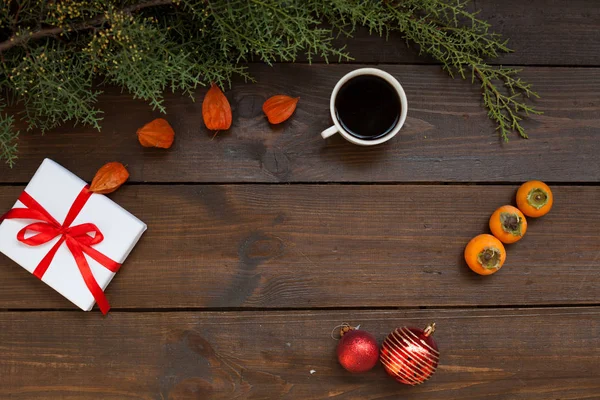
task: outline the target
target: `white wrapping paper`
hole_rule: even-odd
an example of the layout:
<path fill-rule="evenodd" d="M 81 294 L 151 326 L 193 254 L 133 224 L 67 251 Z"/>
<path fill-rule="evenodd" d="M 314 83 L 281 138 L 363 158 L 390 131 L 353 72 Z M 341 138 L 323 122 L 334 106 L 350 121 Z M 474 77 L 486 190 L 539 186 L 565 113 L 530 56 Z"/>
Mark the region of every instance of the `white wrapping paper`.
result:
<path fill-rule="evenodd" d="M 103 234 L 104 240 L 92 247 L 118 263 L 123 263 L 146 229 L 146 225 L 134 216 L 104 195 L 92 194 L 71 226 L 87 223 L 94 223 Z M 86 183 L 82 180 L 52 160 L 45 159 L 27 186 L 25 190 L 59 222 L 63 222 L 74 201 Z M 57 252 L 42 280 L 72 302 L 85 311 L 91 310 L 95 301 L 86 285 L 74 259 L 64 242 Z M 3 221 L 0 227 L 0 251 L 27 270 L 32 273 L 60 236 L 40 246 L 30 246 L 17 241 L 17 233 L 24 227 L 35 221 L 29 220 L 10 219 Z M 105 290 L 115 274 L 104 267 L 89 256 L 85 255 L 94 276 L 100 287 Z M 25 207 L 18 200 L 14 207 Z"/>

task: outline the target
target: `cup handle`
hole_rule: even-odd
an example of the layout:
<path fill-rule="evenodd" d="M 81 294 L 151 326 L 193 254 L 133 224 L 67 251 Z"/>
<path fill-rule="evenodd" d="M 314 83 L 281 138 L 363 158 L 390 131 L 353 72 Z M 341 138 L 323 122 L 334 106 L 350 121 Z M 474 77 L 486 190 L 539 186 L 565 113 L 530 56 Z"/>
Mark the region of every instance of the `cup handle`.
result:
<path fill-rule="evenodd" d="M 334 134 L 338 133 L 338 128 L 335 126 L 331 126 L 333 127 L 328 128 L 321 133 L 322 138 L 325 139 L 329 138 L 329 137 L 334 135 Z"/>

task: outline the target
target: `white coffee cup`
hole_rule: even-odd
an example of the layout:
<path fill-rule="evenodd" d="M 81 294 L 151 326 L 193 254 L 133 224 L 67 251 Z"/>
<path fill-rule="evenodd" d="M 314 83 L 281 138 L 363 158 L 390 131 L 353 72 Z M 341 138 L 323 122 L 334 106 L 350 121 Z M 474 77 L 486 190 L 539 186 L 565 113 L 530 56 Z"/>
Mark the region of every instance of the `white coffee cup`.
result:
<path fill-rule="evenodd" d="M 375 145 L 383 143 L 394 137 L 401 129 L 405 121 L 407 114 L 407 107 L 408 105 L 406 95 L 400 83 L 390 74 L 382 70 L 375 68 L 361 68 L 350 72 L 340 79 L 333 90 L 330 101 L 330 107 L 331 117 L 335 125 L 325 130 L 321 134 L 324 139 L 338 133 L 350 142 L 358 145 L 367 146 Z M 338 119 L 336 114 L 335 107 L 336 98 L 340 89 L 345 83 L 354 78 L 362 75 L 372 75 L 383 79 L 389 83 L 396 91 L 400 100 L 401 109 L 399 118 L 396 124 L 392 130 L 383 136 L 373 140 L 366 140 L 358 138 L 345 130 Z"/>

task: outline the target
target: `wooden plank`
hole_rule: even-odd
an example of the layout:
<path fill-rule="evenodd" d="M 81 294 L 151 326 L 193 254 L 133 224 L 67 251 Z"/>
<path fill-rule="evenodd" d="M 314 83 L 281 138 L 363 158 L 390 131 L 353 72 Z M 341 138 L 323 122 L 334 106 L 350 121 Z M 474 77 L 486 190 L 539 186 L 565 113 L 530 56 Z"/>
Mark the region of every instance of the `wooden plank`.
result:
<path fill-rule="evenodd" d="M 449 78 L 437 66 L 385 66 L 405 87 L 409 103 L 408 120 L 400 135 L 384 145 L 367 148 L 353 145 L 338 137 L 322 140 L 319 132 L 331 124 L 328 108 L 329 94 L 338 79 L 358 65 L 287 65 L 273 67 L 253 64 L 251 71 L 260 81 L 256 84 L 237 83 L 228 94 L 234 110 L 234 122 L 230 132 L 222 132 L 213 140 L 213 134 L 204 129 L 200 103 L 178 95 L 167 96 L 168 118 L 178 133 L 174 146 L 170 151 L 142 148 L 137 141 L 135 129 L 161 114 L 151 111 L 148 106 L 114 90 L 104 96 L 100 106 L 106 111 L 103 132 L 79 126 L 61 129 L 47 134 L 23 133 L 20 143 L 20 161 L 13 171 L 4 165 L 0 166 L 0 182 L 27 182 L 45 156 L 50 157 L 89 181 L 104 162 L 118 160 L 128 165 L 132 181 L 141 182 L 438 182 L 520 182 L 534 177 L 551 182 L 600 182 L 600 141 L 598 137 L 600 125 L 600 69 L 527 68 L 523 76 L 534 83 L 542 96 L 537 105 L 546 113 L 524 122 L 532 139 L 523 141 L 514 136 L 509 144 L 500 143 L 494 124 L 487 117 L 477 85 Z M 270 127 L 261 110 L 263 101 L 278 92 L 301 97 L 298 110 L 291 120 L 279 126 Z M 199 91 L 198 98 L 202 99 L 204 91 Z"/>
<path fill-rule="evenodd" d="M 491 61 L 497 64 L 537 65 L 594 66 L 600 65 L 600 3 L 594 0 L 553 1 L 541 0 L 524 1 L 520 0 L 478 0 L 470 5 L 471 10 L 481 10 L 480 18 L 488 21 L 492 25 L 491 29 L 509 39 L 509 47 L 515 51 Z M 434 63 L 429 57 L 419 55 L 414 46 L 408 47 L 400 35 L 391 35 L 389 40 L 370 35 L 367 30 L 360 30 L 353 39 L 343 41 L 357 62 L 398 63 Z"/>
<path fill-rule="evenodd" d="M 505 310 L 338 311 L 213 313 L 111 313 L 107 318 L 82 312 L 0 313 L 0 340 L 2 351 L 0 362 L 0 395 L 11 400 L 29 400 L 37 397 L 50 400 L 100 399 L 104 400 L 281 399 L 312 400 L 337 397 L 351 400 L 378 399 L 473 399 L 500 400 L 597 399 L 600 391 L 600 349 L 597 344 L 600 327 L 600 312 L 597 308 L 549 309 Z M 441 352 L 440 370 L 426 384 L 412 388 L 397 383 L 387 376 L 381 366 L 363 375 L 351 375 L 338 366 L 334 352 L 336 342 L 329 336 L 333 327 L 345 321 L 361 324 L 381 341 L 390 331 L 400 326 L 423 326 L 435 319 L 438 326 L 435 336 Z"/>
<path fill-rule="evenodd" d="M 527 235 L 521 242 L 508 247 L 508 257 L 504 268 L 494 276 L 481 277 L 469 271 L 462 258 L 464 247 L 471 237 L 487 231 L 487 221 L 494 209 L 512 201 L 516 186 L 341 185 L 169 185 L 163 186 L 125 186 L 113 198 L 147 223 L 149 229 L 109 288 L 108 297 L 115 308 L 294 307 L 361 307 L 597 304 L 600 297 L 600 272 L 597 267 L 600 251 L 600 187 L 554 187 L 555 205 L 551 213 L 538 220 L 531 220 Z M 2 255 L 0 259 L 0 309 L 72 308 L 66 300 Z M 0 210 L 10 208 L 22 188 L 6 186 L 0 195 Z"/>

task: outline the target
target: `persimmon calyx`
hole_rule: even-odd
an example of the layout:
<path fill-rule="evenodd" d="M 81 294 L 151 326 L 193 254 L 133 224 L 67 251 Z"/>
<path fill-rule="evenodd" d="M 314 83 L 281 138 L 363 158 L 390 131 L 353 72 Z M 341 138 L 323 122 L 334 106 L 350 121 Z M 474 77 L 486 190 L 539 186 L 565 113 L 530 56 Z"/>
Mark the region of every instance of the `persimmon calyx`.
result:
<path fill-rule="evenodd" d="M 500 213 L 500 218 L 502 229 L 506 232 L 511 234 L 515 236 L 522 236 L 522 220 L 519 215 L 513 213 L 505 212 Z"/>
<path fill-rule="evenodd" d="M 545 206 L 548 202 L 548 193 L 540 188 L 534 188 L 530 190 L 527 196 L 527 200 L 528 204 L 538 210 Z"/>
<path fill-rule="evenodd" d="M 497 269 L 500 267 L 501 255 L 501 251 L 494 247 L 487 247 L 478 254 L 478 261 L 484 269 Z"/>

